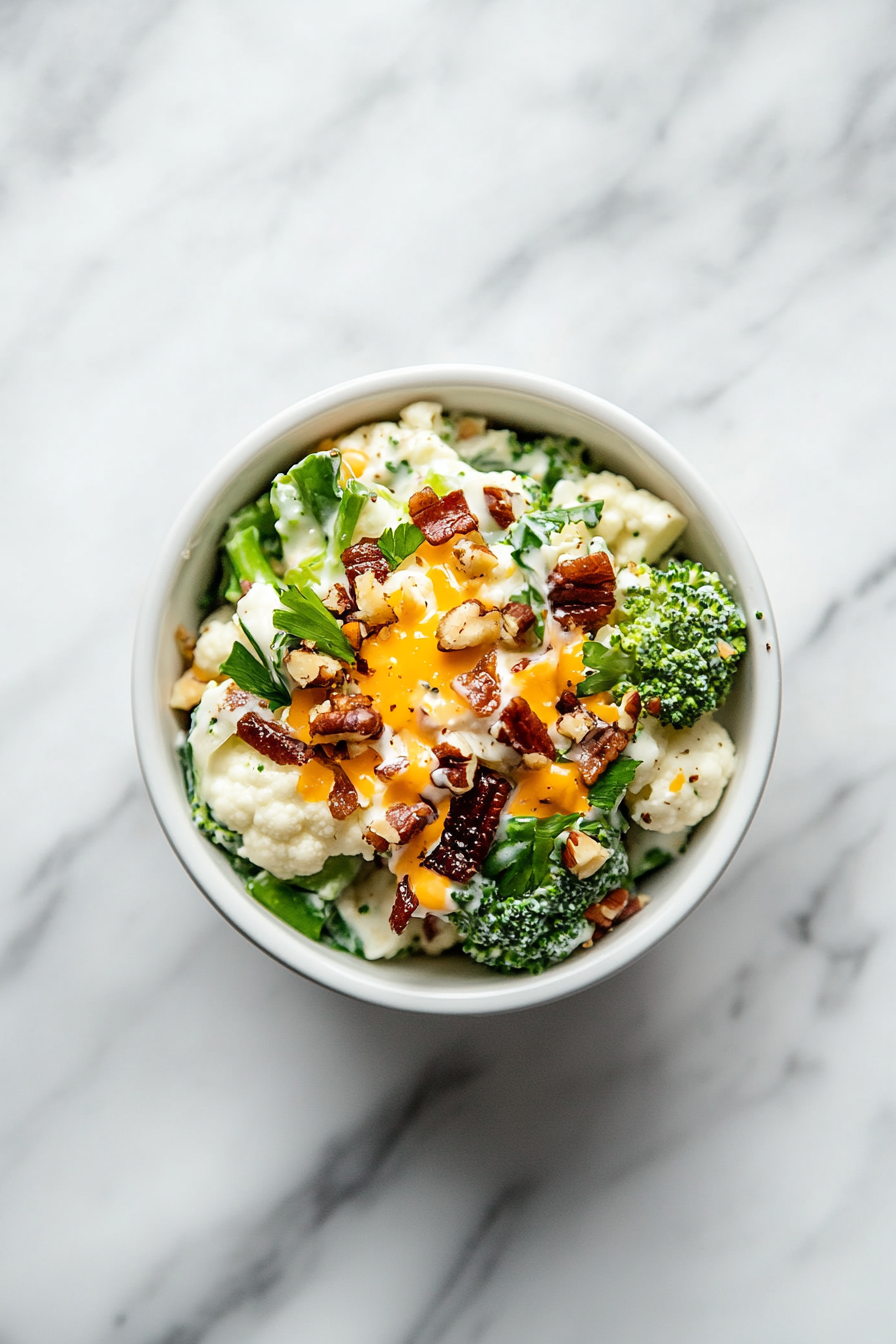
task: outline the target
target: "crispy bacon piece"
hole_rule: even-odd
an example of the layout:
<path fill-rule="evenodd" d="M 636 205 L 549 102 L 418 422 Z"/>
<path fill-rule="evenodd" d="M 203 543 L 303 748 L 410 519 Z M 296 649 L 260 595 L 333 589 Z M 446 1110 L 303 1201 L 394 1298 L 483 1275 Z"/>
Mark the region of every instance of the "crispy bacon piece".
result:
<path fill-rule="evenodd" d="M 492 844 L 499 825 L 501 814 L 512 789 L 510 781 L 481 764 L 476 773 L 473 789 L 452 798 L 438 845 L 423 861 L 424 867 L 458 882 L 467 882 L 481 867 Z"/>
<path fill-rule="evenodd" d="M 346 695 L 332 694 L 329 700 L 329 709 L 324 709 L 311 720 L 310 727 L 311 736 L 322 742 L 351 741 L 362 741 L 378 737 L 383 731 L 383 721 L 380 713 L 372 708 L 372 697 L 362 694 Z"/>
<path fill-rule="evenodd" d="M 483 489 L 489 511 L 497 526 L 503 529 L 509 528 L 515 521 L 515 515 L 512 502 L 513 496 L 507 489 L 486 484 Z"/>
<path fill-rule="evenodd" d="M 457 742 L 446 741 L 434 743 L 433 748 L 439 762 L 438 766 L 431 771 L 431 780 L 436 787 L 445 788 L 455 794 L 465 793 L 472 788 L 475 780 L 476 762 L 471 752 L 464 749 Z"/>
<path fill-rule="evenodd" d="M 575 693 L 569 690 L 565 690 L 561 694 L 555 706 L 558 714 L 563 715 L 574 712 L 579 706 L 580 702 Z"/>
<path fill-rule="evenodd" d="M 488 717 L 496 712 L 500 704 L 500 687 L 497 675 L 496 653 L 492 650 L 480 660 L 471 671 L 456 676 L 451 683 L 452 688 L 470 704 L 477 716 Z"/>
<path fill-rule="evenodd" d="M 277 763 L 287 765 L 300 765 L 309 759 L 312 753 L 308 745 L 296 737 L 283 725 L 262 718 L 251 710 L 239 719 L 236 729 L 238 736 L 257 751 Z"/>
<path fill-rule="evenodd" d="M 395 900 L 389 919 L 390 927 L 397 936 L 404 932 L 415 910 L 418 906 L 418 901 L 411 887 L 407 876 L 403 876 L 398 882 Z"/>
<path fill-rule="evenodd" d="M 334 779 L 328 798 L 328 805 L 332 817 L 337 820 L 345 820 L 359 808 L 359 797 L 355 787 L 340 764 L 333 762 L 327 762 L 327 768 L 333 771 Z"/>
<path fill-rule="evenodd" d="M 388 563 L 375 538 L 365 537 L 342 552 L 341 558 L 351 590 L 354 594 L 356 579 L 363 573 L 372 572 L 379 583 L 384 583 L 390 572 Z"/>
<path fill-rule="evenodd" d="M 588 786 L 592 785 L 614 760 L 618 757 L 628 744 L 631 735 L 611 725 L 603 725 L 601 730 L 593 737 L 582 743 L 579 750 L 578 763 L 583 782 Z"/>
<path fill-rule="evenodd" d="M 234 711 L 249 703 L 251 698 L 248 692 L 244 691 L 233 682 L 228 688 L 223 701 L 222 707 L 228 711 Z"/>
<path fill-rule="evenodd" d="M 412 521 L 423 533 L 426 540 L 433 545 L 442 545 L 456 535 L 462 535 L 478 529 L 479 521 L 470 510 L 462 490 L 455 490 L 440 498 L 431 487 L 427 486 L 410 497 L 409 510 Z"/>
<path fill-rule="evenodd" d="M 548 576 L 548 597 L 556 619 L 565 628 L 576 626 L 593 631 L 604 623 L 615 604 L 615 574 L 611 559 L 605 552 L 562 560 Z"/>
<path fill-rule="evenodd" d="M 556 759 L 557 752 L 545 725 L 524 698 L 518 696 L 513 698 L 503 710 L 499 720 L 490 731 L 497 740 L 513 747 L 523 758 L 523 765 L 529 769 L 541 768 Z"/>

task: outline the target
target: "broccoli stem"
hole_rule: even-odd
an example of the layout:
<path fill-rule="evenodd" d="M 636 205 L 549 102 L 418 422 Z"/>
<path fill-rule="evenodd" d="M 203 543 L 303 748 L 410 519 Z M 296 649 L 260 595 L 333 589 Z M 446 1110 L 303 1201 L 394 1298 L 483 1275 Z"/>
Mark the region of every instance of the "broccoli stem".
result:
<path fill-rule="evenodd" d="M 257 582 L 270 583 L 279 589 L 280 585 L 279 580 L 262 548 L 258 528 L 253 525 L 239 530 L 225 541 L 225 548 L 233 569 L 233 577 L 226 593 L 227 600 L 236 603 L 242 594 L 241 584 L 244 580 L 251 584 Z"/>

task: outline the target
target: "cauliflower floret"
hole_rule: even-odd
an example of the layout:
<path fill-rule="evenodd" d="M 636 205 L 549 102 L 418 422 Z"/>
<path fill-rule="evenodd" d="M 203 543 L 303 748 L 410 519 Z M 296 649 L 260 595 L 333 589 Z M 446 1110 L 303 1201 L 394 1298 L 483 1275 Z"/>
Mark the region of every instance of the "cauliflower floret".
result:
<path fill-rule="evenodd" d="M 420 401 L 411 404 L 400 411 L 400 420 L 402 425 L 415 430 L 430 430 L 438 434 L 442 428 L 442 407 L 438 402 Z"/>
<path fill-rule="evenodd" d="M 239 630 L 233 619 L 233 608 L 225 607 L 213 613 L 201 626 L 194 653 L 194 664 L 202 672 L 212 677 L 219 672 L 221 664 L 227 659 L 238 636 Z"/>
<path fill-rule="evenodd" d="M 673 504 L 661 499 L 644 489 L 637 489 L 624 477 L 606 471 L 589 474 L 583 482 L 569 479 L 558 482 L 552 494 L 552 502 L 555 507 L 574 507 L 582 498 L 587 502 L 602 499 L 604 504 L 598 530 L 612 550 L 617 566 L 622 566 L 631 561 L 653 563 L 669 549 L 683 532 L 687 520 Z"/>
<path fill-rule="evenodd" d="M 735 747 L 726 730 L 710 715 L 705 715 L 692 726 L 684 729 L 664 727 L 650 717 L 637 738 L 626 750 L 625 754 L 641 762 L 627 794 L 627 799 L 633 819 L 645 829 L 670 834 L 692 827 L 715 810 L 735 767 Z"/>
<path fill-rule="evenodd" d="M 364 808 L 360 808 L 345 821 L 334 820 L 325 801 L 311 802 L 300 797 L 296 789 L 298 770 L 293 766 L 283 766 L 263 757 L 234 735 L 210 755 L 199 781 L 199 793 L 221 824 L 242 834 L 245 857 L 282 879 L 318 873 L 330 855 L 371 854 L 362 839 Z"/>
<path fill-rule="evenodd" d="M 240 599 L 237 605 L 237 613 L 240 620 L 251 634 L 263 651 L 269 652 L 273 641 L 278 632 L 273 621 L 274 612 L 280 607 L 280 596 L 273 584 L 255 582 Z M 248 647 L 248 640 L 242 640 Z"/>
<path fill-rule="evenodd" d="M 423 917 L 413 916 L 402 934 L 396 934 L 390 927 L 389 918 L 396 896 L 396 877 L 386 869 L 376 869 L 360 876 L 337 900 L 337 907 L 345 922 L 362 943 L 365 958 L 369 960 L 388 959 L 404 948 L 413 947 L 429 955 L 439 955 L 458 940 L 457 928 L 447 920 L 438 919 L 435 931 L 432 922 L 425 929 Z M 435 934 L 427 938 L 427 932 Z"/>

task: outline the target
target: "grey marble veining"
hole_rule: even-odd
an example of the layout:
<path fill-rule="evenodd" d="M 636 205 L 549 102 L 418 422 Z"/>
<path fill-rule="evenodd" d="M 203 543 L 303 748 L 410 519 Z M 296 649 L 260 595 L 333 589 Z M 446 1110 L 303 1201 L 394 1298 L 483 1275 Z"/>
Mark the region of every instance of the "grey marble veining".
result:
<path fill-rule="evenodd" d="M 0 265 L 0 417 L 4 471 L 4 877 L 0 910 L 0 1339 L 3 1344 L 441 1344 L 538 1339 L 684 1344 L 888 1344 L 896 1335 L 896 1029 L 896 918 L 889 811 L 896 733 L 888 697 L 896 648 L 894 293 L 896 289 L 896 13 L 885 0 L 686 0 L 686 4 L 407 0 L 328 4 L 23 0 L 0 9 Z M 329 383 L 377 368 L 451 358 L 509 364 L 567 378 L 634 410 L 678 445 L 730 504 L 757 553 L 775 600 L 786 670 L 785 719 L 771 786 L 747 842 L 713 896 L 662 946 L 615 981 L 549 1008 L 489 1021 L 422 1020 L 343 1000 L 293 976 L 244 943 L 199 897 L 167 848 L 139 783 L 129 727 L 128 669 L 134 612 L 153 557 L 182 499 L 230 444 L 277 409 Z"/>

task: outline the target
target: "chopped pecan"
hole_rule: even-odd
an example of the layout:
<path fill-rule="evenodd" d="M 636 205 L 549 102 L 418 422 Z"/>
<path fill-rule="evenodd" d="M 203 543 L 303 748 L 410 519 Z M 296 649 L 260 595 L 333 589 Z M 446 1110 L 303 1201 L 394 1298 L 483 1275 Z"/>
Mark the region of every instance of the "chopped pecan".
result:
<path fill-rule="evenodd" d="M 251 711 L 241 716 L 237 724 L 236 730 L 239 737 L 261 754 L 279 764 L 291 765 L 300 765 L 309 759 L 312 753 L 310 747 L 292 734 L 284 725 L 263 718 Z"/>
<path fill-rule="evenodd" d="M 511 784 L 507 779 L 481 764 L 476 773 L 473 790 L 452 798 L 438 845 L 423 861 L 424 866 L 453 880 L 466 883 L 480 868 L 493 843 L 503 809 L 511 792 Z"/>
<path fill-rule="evenodd" d="M 358 575 L 354 585 L 359 616 L 367 630 L 371 632 L 397 621 L 397 615 L 387 599 L 384 587 L 373 572 L 368 571 Z"/>
<path fill-rule="evenodd" d="M 594 875 L 603 865 L 610 856 L 610 851 L 592 837 L 580 831 L 573 830 L 569 834 L 563 850 L 563 860 L 566 867 L 579 879 L 587 879 Z"/>
<path fill-rule="evenodd" d="M 524 698 L 517 696 L 512 699 L 504 709 L 499 719 L 490 730 L 491 735 L 501 742 L 511 746 L 522 756 L 524 767 L 530 769 L 543 768 L 556 758 L 557 752 L 545 725 Z"/>
<path fill-rule="evenodd" d="M 575 706 L 572 710 L 561 715 L 558 719 L 556 725 L 557 731 L 563 736 L 578 744 L 590 733 L 602 723 L 582 702 L 576 701 Z"/>
<path fill-rule="evenodd" d="M 326 767 L 333 771 L 334 779 L 328 798 L 328 805 L 332 817 L 337 820 L 345 820 L 359 808 L 359 798 L 356 788 L 338 762 L 329 762 Z"/>
<path fill-rule="evenodd" d="M 466 579 L 473 580 L 483 578 L 498 566 L 498 557 L 484 542 L 478 532 L 460 537 L 452 550 L 452 556 L 458 568 Z"/>
<path fill-rule="evenodd" d="M 580 706 L 580 701 L 574 692 L 570 690 L 565 690 L 561 694 L 556 703 L 555 707 L 559 714 L 562 715 L 573 712 Z"/>
<path fill-rule="evenodd" d="M 346 695 L 334 694 L 321 706 L 310 722 L 310 733 L 318 742 L 362 741 L 378 737 L 383 731 L 383 720 L 379 711 L 372 709 L 372 698 L 364 694 Z"/>
<path fill-rule="evenodd" d="M 332 657 L 303 649 L 296 649 L 289 652 L 284 661 L 285 669 L 300 688 L 328 685 L 342 676 L 343 670 L 341 663 Z"/>
<path fill-rule="evenodd" d="M 514 497 L 510 491 L 500 487 L 485 485 L 483 489 L 489 511 L 497 526 L 503 529 L 507 529 L 516 521 L 513 503 Z"/>
<path fill-rule="evenodd" d="M 442 545 L 454 536 L 478 530 L 478 520 L 470 510 L 463 492 L 455 490 L 440 498 L 430 486 L 410 496 L 409 509 L 412 522 L 422 531 L 426 540 L 433 545 Z"/>
<path fill-rule="evenodd" d="M 614 760 L 618 757 L 628 744 L 630 738 L 628 734 L 610 725 L 602 725 L 601 730 L 593 737 L 583 742 L 579 749 L 578 763 L 583 782 L 588 786 L 592 785 Z"/>
<path fill-rule="evenodd" d="M 379 834 L 371 825 L 363 832 L 363 840 L 373 848 L 376 853 L 383 854 L 387 852 L 394 841 L 389 839 L 384 836 Z"/>
<path fill-rule="evenodd" d="M 388 563 L 375 538 L 365 537 L 342 552 L 341 558 L 352 592 L 356 592 L 356 580 L 362 573 L 373 573 L 379 583 L 384 583 L 390 572 Z"/>
<path fill-rule="evenodd" d="M 451 681 L 452 688 L 468 702 L 479 717 L 488 717 L 496 712 L 500 704 L 500 687 L 497 675 L 496 653 L 492 650 L 482 658 L 471 671 L 459 675 Z"/>
<path fill-rule="evenodd" d="M 531 606 L 525 603 L 510 602 L 501 610 L 502 636 L 510 642 L 516 644 L 520 643 L 536 623 L 536 614 Z"/>
<path fill-rule="evenodd" d="M 548 577 L 548 594 L 552 609 L 558 622 L 566 628 L 577 626 L 593 631 L 604 623 L 615 604 L 615 574 L 611 558 L 602 551 L 594 554 L 562 560 Z"/>
<path fill-rule="evenodd" d="M 395 899 L 389 919 L 390 927 L 395 934 L 399 935 L 404 932 L 414 912 L 418 906 L 418 901 L 411 887 L 408 876 L 403 876 L 398 882 Z"/>
<path fill-rule="evenodd" d="M 196 638 L 189 632 L 185 626 L 180 624 L 175 628 L 174 637 L 180 654 L 185 663 L 192 663 L 196 642 Z"/>
<path fill-rule="evenodd" d="M 365 625 L 357 620 L 347 621 L 343 626 L 343 633 L 351 646 L 355 650 L 359 650 L 368 633 Z"/>
<path fill-rule="evenodd" d="M 635 731 L 641 710 L 641 703 L 640 694 L 636 689 L 625 695 L 620 708 L 619 718 L 616 727 L 630 735 Z"/>
<path fill-rule="evenodd" d="M 661 701 L 659 697 L 654 696 L 649 699 L 646 706 L 648 714 L 654 717 L 659 717 L 661 712 Z"/>
<path fill-rule="evenodd" d="M 250 703 L 251 698 L 248 692 L 237 686 L 235 682 L 228 687 L 222 703 L 222 709 L 229 712 L 233 712 Z"/>
<path fill-rule="evenodd" d="M 353 608 L 354 604 L 349 593 L 343 584 L 335 583 L 330 588 L 322 600 L 324 606 L 339 618 L 348 614 Z"/>
<path fill-rule="evenodd" d="M 402 773 L 409 768 L 409 758 L 405 756 L 403 757 L 397 757 L 391 761 L 382 763 L 374 768 L 374 773 L 380 780 L 387 781 Z"/>
<path fill-rule="evenodd" d="M 617 888 L 603 896 L 601 900 L 589 906 L 584 913 L 586 919 L 605 929 L 609 928 L 620 916 L 630 899 L 630 892 L 623 888 Z"/>
<path fill-rule="evenodd" d="M 480 601 L 473 599 L 464 602 L 453 608 L 442 617 L 437 628 L 437 640 L 439 649 L 443 651 L 455 651 L 498 641 L 501 629 L 501 614 L 497 609 L 487 610 Z"/>
<path fill-rule="evenodd" d="M 459 440 L 463 440 L 481 435 L 486 431 L 487 422 L 484 417 L 470 416 L 463 416 L 458 423 L 457 431 Z"/>
<path fill-rule="evenodd" d="M 455 738 L 449 738 L 434 744 L 433 749 L 440 764 L 432 770 L 430 778 L 436 787 L 447 789 L 455 794 L 465 793 L 473 787 L 476 769 L 476 761 L 471 751 Z"/>
<path fill-rule="evenodd" d="M 187 669 L 173 685 L 168 704 L 170 708 L 190 711 L 199 703 L 207 687 L 208 683 L 197 678 L 191 669 Z"/>
<path fill-rule="evenodd" d="M 379 853 L 392 846 L 405 844 L 434 820 L 437 816 L 437 812 L 430 804 L 422 800 L 412 804 L 395 804 L 387 809 L 384 817 L 371 822 L 364 837 Z"/>
<path fill-rule="evenodd" d="M 633 894 L 617 917 L 615 923 L 619 924 L 627 920 L 644 908 L 649 902 L 650 898 L 646 895 L 637 895 Z"/>

